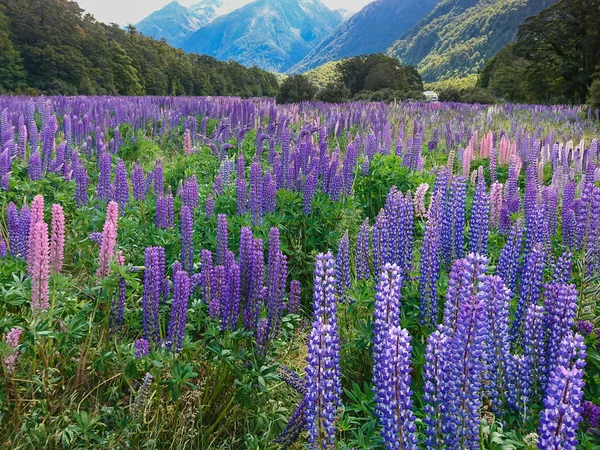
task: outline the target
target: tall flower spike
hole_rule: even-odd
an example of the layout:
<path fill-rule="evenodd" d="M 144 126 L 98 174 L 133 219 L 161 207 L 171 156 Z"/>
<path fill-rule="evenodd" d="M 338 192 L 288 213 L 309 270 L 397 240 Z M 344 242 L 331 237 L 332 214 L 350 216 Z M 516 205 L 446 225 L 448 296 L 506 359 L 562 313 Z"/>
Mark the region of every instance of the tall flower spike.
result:
<path fill-rule="evenodd" d="M 440 229 L 439 216 L 440 196 L 438 193 L 431 201 L 427 222 L 424 235 L 421 256 L 421 267 L 419 281 L 419 289 L 421 297 L 421 323 L 424 325 L 435 326 L 438 316 L 438 291 L 437 284 L 441 266 L 440 243 Z"/>
<path fill-rule="evenodd" d="M 115 188 L 114 197 L 115 201 L 119 204 L 119 211 L 122 216 L 129 201 L 129 184 L 127 176 L 127 170 L 125 164 L 122 159 L 119 158 L 115 170 Z"/>
<path fill-rule="evenodd" d="M 471 214 L 471 219 L 469 227 L 469 251 L 487 255 L 489 225 L 490 205 L 489 197 L 486 191 L 486 185 L 482 166 L 478 171 L 477 185 L 473 202 L 473 206 Z"/>
<path fill-rule="evenodd" d="M 33 262 L 32 248 L 33 246 L 33 235 L 36 231 L 34 227 L 36 223 L 44 220 L 44 198 L 40 195 L 36 195 L 33 200 L 31 206 L 30 225 L 28 229 L 27 260 L 27 271 L 30 275 Z"/>
<path fill-rule="evenodd" d="M 32 229 L 30 246 L 31 266 L 32 293 L 31 304 L 33 311 L 35 312 L 49 309 L 49 288 L 48 284 L 49 278 L 49 256 L 48 225 L 42 220 L 32 224 Z"/>
<path fill-rule="evenodd" d="M 193 267 L 194 252 L 193 247 L 193 213 L 191 208 L 185 205 L 181 206 L 181 260 L 184 270 L 190 274 L 192 273 Z"/>
<path fill-rule="evenodd" d="M 444 436 L 442 430 L 442 414 L 449 405 L 445 401 L 448 397 L 446 376 L 447 366 L 450 362 L 445 356 L 445 351 L 448 347 L 447 338 L 444 333 L 437 330 L 429 336 L 425 353 L 425 358 L 423 394 L 425 419 L 424 417 L 426 439 L 424 444 L 431 449 L 443 449 Z"/>
<path fill-rule="evenodd" d="M 523 233 L 522 222 L 519 220 L 513 224 L 507 241 L 500 253 L 497 270 L 498 275 L 502 278 L 507 286 L 512 292 L 516 292 L 519 264 L 519 260 L 521 252 Z"/>
<path fill-rule="evenodd" d="M 581 419 L 583 391 L 584 383 L 583 379 L 585 363 L 585 345 L 581 336 L 569 333 L 560 344 L 561 352 L 561 357 L 556 365 L 552 370 L 551 376 L 544 403 L 545 409 L 541 414 L 538 432 L 538 447 L 545 449 L 555 449 L 576 450 L 578 442 L 577 432 Z"/>
<path fill-rule="evenodd" d="M 361 226 L 357 237 L 356 250 L 356 269 L 357 279 L 362 280 L 368 280 L 370 277 L 370 269 L 369 262 L 371 250 L 369 221 L 367 217 Z"/>
<path fill-rule="evenodd" d="M 52 207 L 52 225 L 50 247 L 50 262 L 51 270 L 55 273 L 60 273 L 62 269 L 64 253 L 65 235 L 65 219 L 62 206 L 55 204 Z"/>
<path fill-rule="evenodd" d="M 412 410 L 412 393 L 410 388 L 411 380 L 411 368 L 410 364 L 411 354 L 410 336 L 406 330 L 396 326 L 391 326 L 385 331 L 381 345 L 381 352 L 377 369 L 378 373 L 377 382 L 374 388 L 376 393 L 379 421 L 382 427 L 381 434 L 387 449 L 411 449 L 416 450 L 418 442 L 416 435 L 415 417 Z"/>
<path fill-rule="evenodd" d="M 99 257 L 99 266 L 96 272 L 96 276 L 99 278 L 106 278 L 110 272 L 110 264 L 115 255 L 116 242 L 117 238 L 118 210 L 118 205 L 112 200 L 108 205 L 105 223 L 103 229 L 102 242 Z"/>
<path fill-rule="evenodd" d="M 171 351 L 178 352 L 182 350 L 185 331 L 188 303 L 190 292 L 190 280 L 186 271 L 178 271 L 174 276 L 174 284 L 173 301 L 170 315 L 167 340 L 170 346 Z"/>
<path fill-rule="evenodd" d="M 161 247 L 148 247 L 145 251 L 145 262 L 144 285 L 142 304 L 142 318 L 144 334 L 144 338 L 153 343 L 158 343 L 160 338 L 159 331 L 159 308 L 161 295 L 164 298 L 165 268 L 165 250 Z"/>

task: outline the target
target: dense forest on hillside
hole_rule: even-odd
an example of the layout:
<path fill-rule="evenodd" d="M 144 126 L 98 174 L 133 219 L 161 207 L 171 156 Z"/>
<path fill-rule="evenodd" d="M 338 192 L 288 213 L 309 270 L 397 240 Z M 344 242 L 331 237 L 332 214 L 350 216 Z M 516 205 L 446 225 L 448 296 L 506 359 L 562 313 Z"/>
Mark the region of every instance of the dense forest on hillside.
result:
<path fill-rule="evenodd" d="M 88 15 L 74 2 L 62 0 L 0 0 L 0 92 L 22 92 L 73 95 L 115 95 L 207 95 L 274 96 L 278 88 L 278 82 L 274 75 L 257 68 L 247 68 L 235 62 L 220 62 L 211 57 L 186 53 L 167 44 L 142 35 L 133 28 L 122 30 L 116 25 L 104 25 Z"/>
<path fill-rule="evenodd" d="M 524 23 L 527 17 L 537 14 L 544 8 L 556 3 L 556 0 L 441 0 L 436 7 L 419 22 L 401 39 L 390 48 L 389 54 L 400 59 L 403 64 L 415 65 L 425 81 L 433 81 L 464 77 L 470 74 L 477 74 L 484 66 L 487 60 L 499 52 L 502 48 L 513 40 L 520 24 Z"/>
<path fill-rule="evenodd" d="M 588 93 L 595 79 L 600 83 L 600 3 L 596 0 L 563 0 L 557 4 L 543 11 L 537 16 L 530 18 L 520 28 L 515 42 L 505 48 L 494 58 L 487 63 L 480 77 L 479 85 L 490 90 L 496 96 L 515 102 L 583 104 L 588 100 Z"/>

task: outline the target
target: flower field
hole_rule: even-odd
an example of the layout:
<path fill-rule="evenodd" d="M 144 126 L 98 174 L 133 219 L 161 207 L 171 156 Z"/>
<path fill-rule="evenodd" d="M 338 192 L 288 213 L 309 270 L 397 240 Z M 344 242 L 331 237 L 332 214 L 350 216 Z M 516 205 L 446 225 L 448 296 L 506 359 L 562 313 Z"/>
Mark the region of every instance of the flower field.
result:
<path fill-rule="evenodd" d="M 584 108 L 505 105 L 347 103 L 343 105 L 316 103 L 277 105 L 273 100 L 224 97 L 0 97 L 0 448 L 23 449 L 467 449 L 600 449 L 600 129 L 591 112 Z"/>

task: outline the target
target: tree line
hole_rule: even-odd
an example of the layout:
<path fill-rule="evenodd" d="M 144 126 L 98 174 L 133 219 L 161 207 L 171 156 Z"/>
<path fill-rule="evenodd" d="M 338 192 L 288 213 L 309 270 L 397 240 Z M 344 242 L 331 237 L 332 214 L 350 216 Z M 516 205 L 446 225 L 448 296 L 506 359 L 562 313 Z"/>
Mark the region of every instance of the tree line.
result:
<path fill-rule="evenodd" d="M 164 40 L 158 41 L 142 35 L 133 26 L 123 30 L 115 24 L 107 25 L 96 21 L 93 16 L 86 14 L 75 2 L 60 0 L 0 0 L 0 93 L 17 93 L 63 95 L 233 95 L 245 97 L 256 96 L 275 96 L 279 86 L 275 75 L 255 67 L 247 68 L 236 62 L 222 62 L 206 55 L 188 54 L 167 44 Z"/>

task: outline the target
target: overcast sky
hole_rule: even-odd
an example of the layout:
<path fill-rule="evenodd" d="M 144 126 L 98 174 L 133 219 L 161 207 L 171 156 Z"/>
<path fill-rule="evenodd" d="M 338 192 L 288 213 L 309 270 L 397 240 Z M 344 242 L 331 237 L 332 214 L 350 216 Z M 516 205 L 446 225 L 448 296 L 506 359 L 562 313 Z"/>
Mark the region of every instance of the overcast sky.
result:
<path fill-rule="evenodd" d="M 81 8 L 94 15 L 97 20 L 107 23 L 116 23 L 123 26 L 131 23 L 135 24 L 154 11 L 169 3 L 173 0 L 76 0 Z M 320 0 L 332 9 L 338 9 L 342 8 L 351 11 L 357 11 L 373 0 Z M 198 0 L 179 0 L 180 3 L 186 6 L 199 2 Z M 234 0 L 243 3 L 248 3 L 252 0 Z"/>

